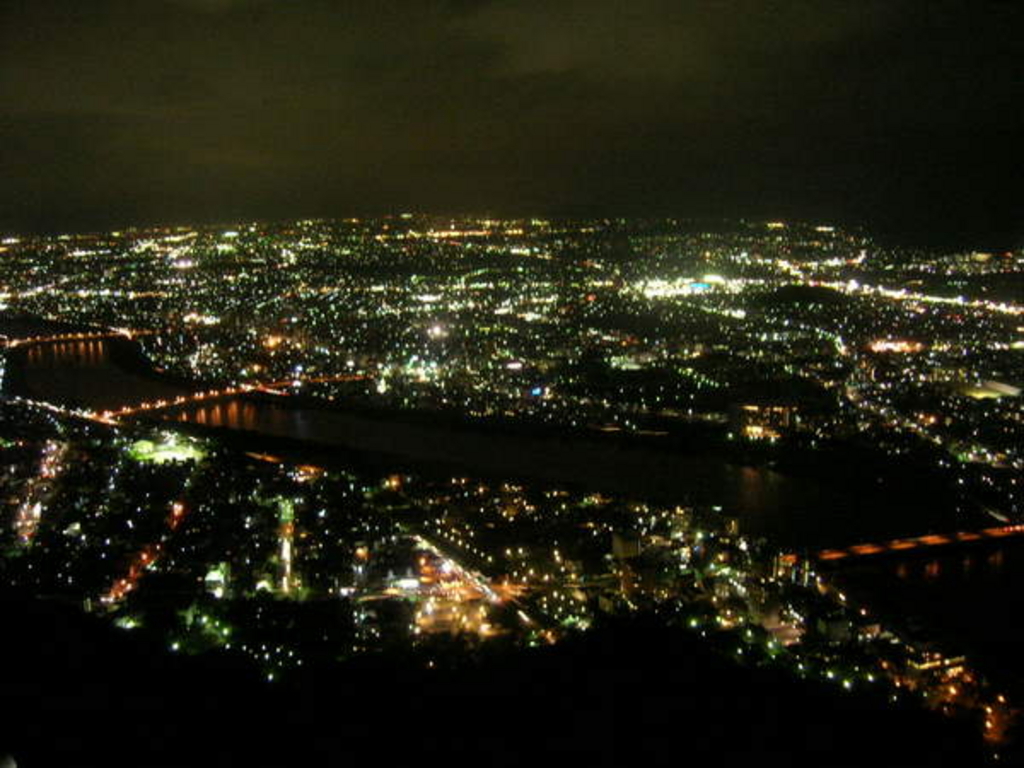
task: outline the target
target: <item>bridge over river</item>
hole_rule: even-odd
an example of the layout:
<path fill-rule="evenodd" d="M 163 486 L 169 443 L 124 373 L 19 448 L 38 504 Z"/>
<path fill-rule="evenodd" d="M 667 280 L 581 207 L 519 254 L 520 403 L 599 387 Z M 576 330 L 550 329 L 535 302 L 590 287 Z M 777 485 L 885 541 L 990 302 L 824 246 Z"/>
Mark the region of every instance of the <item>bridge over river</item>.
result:
<path fill-rule="evenodd" d="M 948 534 L 928 534 L 916 537 L 906 537 L 885 542 L 858 544 L 843 548 L 824 549 L 814 554 L 813 559 L 820 563 L 831 563 L 842 560 L 868 557 L 878 558 L 890 555 L 907 555 L 917 553 L 933 555 L 938 554 L 946 554 L 954 549 L 1003 542 L 1011 538 L 1024 537 L 1024 525 L 1002 525 L 974 530 L 958 530 Z M 796 558 L 796 555 L 784 555 L 789 558 Z"/>

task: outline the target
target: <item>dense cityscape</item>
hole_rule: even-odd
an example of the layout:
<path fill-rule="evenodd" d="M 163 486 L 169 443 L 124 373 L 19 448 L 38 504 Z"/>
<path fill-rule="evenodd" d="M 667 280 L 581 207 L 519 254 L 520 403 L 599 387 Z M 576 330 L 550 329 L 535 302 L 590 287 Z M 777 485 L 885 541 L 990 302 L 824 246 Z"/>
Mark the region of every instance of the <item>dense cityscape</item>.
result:
<path fill-rule="evenodd" d="M 1024 528 L 1024 303 L 1024 253 L 910 251 L 880 247 L 867 235 L 820 223 L 448 218 L 402 214 L 394 217 L 132 230 L 81 235 L 5 237 L 0 245 L 0 332 L 4 339 L 0 571 L 8 588 L 77 606 L 127 631 L 157 637 L 170 654 L 236 653 L 274 686 L 304 666 L 338 665 L 367 655 L 410 654 L 427 666 L 449 665 L 493 647 L 511 655 L 597 630 L 606 618 L 639 613 L 684 630 L 742 667 L 766 667 L 901 706 L 922 706 L 974 724 L 993 759 L 1014 746 L 1023 678 L 965 649 L 955 636 L 934 636 L 875 606 L 872 590 L 857 589 L 857 565 L 918 556 L 938 572 L 934 551 L 992 561 Z M 857 464 L 883 487 L 843 524 L 827 522 L 829 497 L 810 503 L 801 522 L 766 521 L 768 507 L 744 506 L 723 483 L 695 480 L 692 467 L 712 465 L 764 481 L 838 484 L 835 465 Z"/>
<path fill-rule="evenodd" d="M 1024 306 L 1018 301 L 1024 257 L 1020 252 L 935 254 L 880 250 L 866 237 L 827 227 L 772 222 L 705 229 L 672 221 L 439 220 L 406 215 L 392 219 L 130 232 L 4 241 L 0 299 L 10 311 L 134 333 L 157 369 L 216 390 L 270 384 L 311 398 L 549 422 L 564 427 L 656 434 L 686 423 L 726 424 L 734 437 L 811 443 L 875 429 L 888 452 L 932 449 L 997 514 L 1012 519 L 1021 512 L 1019 386 L 1024 378 Z"/>

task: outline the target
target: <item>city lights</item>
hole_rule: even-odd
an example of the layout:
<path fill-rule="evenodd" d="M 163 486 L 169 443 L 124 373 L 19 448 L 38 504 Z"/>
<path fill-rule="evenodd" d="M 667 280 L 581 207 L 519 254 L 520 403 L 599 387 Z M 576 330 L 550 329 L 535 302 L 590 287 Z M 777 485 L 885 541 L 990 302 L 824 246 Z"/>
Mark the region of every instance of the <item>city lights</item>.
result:
<path fill-rule="evenodd" d="M 467 651 L 498 640 L 514 648 L 541 647 L 596 630 L 607 617 L 651 613 L 707 642 L 735 664 L 778 667 L 857 697 L 867 689 L 919 693 L 925 705 L 950 714 L 984 712 L 986 741 L 1002 744 L 1015 718 L 966 657 L 921 641 L 845 584 L 845 569 L 923 558 L 923 578 L 938 579 L 945 552 L 993 558 L 1024 531 L 1019 302 L 997 292 L 1004 276 L 1024 272 L 1024 256 L 980 259 L 976 254 L 888 253 L 865 236 L 828 225 L 747 222 L 704 232 L 668 221 L 437 219 L 410 214 L 397 218 L 137 230 L 80 236 L 7 238 L 0 272 L 3 409 L 11 426 L 0 445 L 11 500 L 6 535 L 13 584 L 80 603 L 129 632 L 158 628 L 167 649 L 187 655 L 230 650 L 257 663 L 268 681 L 286 680 L 301 667 L 454 641 Z M 926 468 L 937 487 L 950 488 L 943 513 L 917 527 L 870 530 L 818 544 L 812 522 L 784 545 L 744 527 L 758 516 L 733 507 L 794 476 L 832 483 L 820 456 L 867 456 L 881 468 L 871 482 L 904 483 L 899 473 Z M 901 512 L 884 487 L 872 497 L 887 525 Z M 744 491 L 692 479 L 729 475 Z M 311 453 L 293 457 L 298 441 Z"/>

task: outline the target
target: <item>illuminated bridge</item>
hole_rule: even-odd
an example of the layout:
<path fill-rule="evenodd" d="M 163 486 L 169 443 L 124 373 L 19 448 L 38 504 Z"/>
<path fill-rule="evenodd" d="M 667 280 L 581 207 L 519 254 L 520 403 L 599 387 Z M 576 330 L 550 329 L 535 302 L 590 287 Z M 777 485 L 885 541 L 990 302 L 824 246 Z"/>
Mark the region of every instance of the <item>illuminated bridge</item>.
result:
<path fill-rule="evenodd" d="M 125 329 L 114 329 L 107 331 L 83 332 L 51 335 L 26 337 L 0 340 L 0 346 L 12 349 L 25 346 L 41 344 L 120 338 L 134 339 L 139 336 L 150 334 L 154 331 Z"/>
<path fill-rule="evenodd" d="M 93 415 L 96 420 L 115 424 L 117 419 L 154 411 L 172 408 L 190 404 L 253 393 L 260 393 L 286 396 L 290 394 L 287 388 L 312 383 L 345 382 L 367 380 L 367 376 L 360 374 L 342 374 L 300 377 L 295 377 L 290 379 L 265 383 L 248 383 L 196 392 L 172 398 L 147 401 L 118 409 L 105 411 Z"/>
<path fill-rule="evenodd" d="M 982 529 L 975 531 L 963 531 L 946 534 L 930 534 L 914 537 L 901 538 L 877 543 L 862 543 L 843 548 L 825 549 L 811 555 L 809 559 L 820 564 L 834 563 L 858 558 L 913 554 L 917 552 L 937 552 L 944 548 L 1001 541 L 1008 538 L 1024 536 L 1024 524 L 1016 524 Z M 794 554 L 782 555 L 782 561 L 791 565 L 796 563 L 799 558 Z"/>

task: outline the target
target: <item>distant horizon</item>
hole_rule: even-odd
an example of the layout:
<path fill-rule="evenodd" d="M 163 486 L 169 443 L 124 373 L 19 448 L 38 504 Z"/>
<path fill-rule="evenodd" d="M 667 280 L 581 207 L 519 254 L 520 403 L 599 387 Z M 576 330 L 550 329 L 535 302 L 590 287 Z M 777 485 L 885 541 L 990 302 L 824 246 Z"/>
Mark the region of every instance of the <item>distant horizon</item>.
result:
<path fill-rule="evenodd" d="M 207 216 L 137 219 L 133 221 L 109 221 L 62 228 L 56 225 L 18 228 L 0 226 L 0 237 L 58 237 L 62 235 L 86 235 L 128 231 L 176 228 L 212 228 L 246 224 L 284 224 L 310 220 L 336 222 L 352 218 L 374 220 L 397 218 L 407 215 L 420 218 L 522 220 L 534 218 L 557 220 L 582 220 L 677 221 L 681 223 L 734 224 L 779 221 L 789 224 L 834 226 L 842 230 L 861 233 L 883 247 L 959 252 L 970 250 L 997 253 L 1010 253 L 1024 248 L 1024 230 L 997 231 L 986 236 L 972 231 L 961 232 L 958 237 L 940 231 L 926 233 L 913 229 L 897 229 L 873 226 L 868 222 L 822 216 L 786 216 L 774 214 L 721 215 L 678 212 L 666 213 L 644 213 L 586 209 L 551 211 L 528 211 L 506 212 L 462 210 L 429 210 L 413 209 L 375 210 L 355 210 L 332 213 L 303 213 L 288 215 L 251 215 L 223 216 L 212 214 Z"/>
<path fill-rule="evenodd" d="M 156 2 L 46 0 L 3 4 L 0 13 L 0 231 L 81 231 L 155 222 L 315 217 L 426 208 L 444 212 L 487 208 L 494 214 L 663 216 L 821 220 L 865 226 L 881 241 L 924 247 L 1006 250 L 1024 243 L 1024 147 L 1022 3 L 942 4 L 920 0 L 787 0 L 770 4 L 733 0 L 698 5 L 674 2 L 425 0 L 411 4 L 246 0 L 163 0 Z"/>

